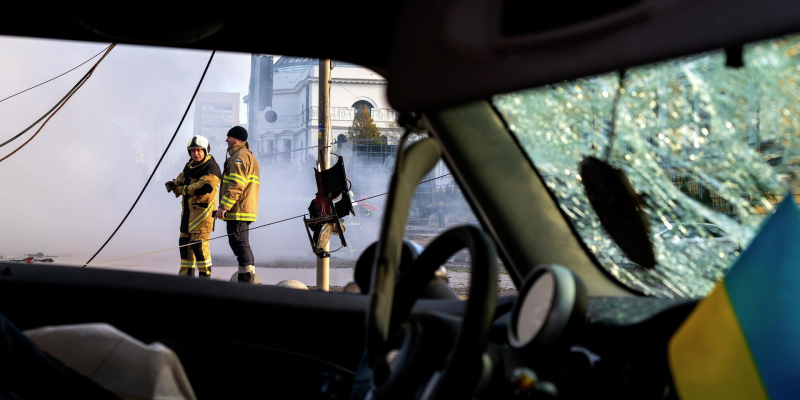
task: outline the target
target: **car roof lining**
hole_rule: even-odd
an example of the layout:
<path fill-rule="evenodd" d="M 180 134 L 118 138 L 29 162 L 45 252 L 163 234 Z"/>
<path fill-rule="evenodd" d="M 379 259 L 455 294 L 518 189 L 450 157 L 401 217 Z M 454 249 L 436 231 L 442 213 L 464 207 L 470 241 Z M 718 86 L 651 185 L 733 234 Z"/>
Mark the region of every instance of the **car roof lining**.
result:
<path fill-rule="evenodd" d="M 551 30 L 533 29 L 534 34 L 508 37 L 502 17 L 502 3 L 517 0 L 449 0 L 432 2 L 427 0 L 386 0 L 358 10 L 343 6 L 326 7 L 325 12 L 302 14 L 306 29 L 298 27 L 296 3 L 264 3 L 251 7 L 249 14 L 266 16 L 268 23 L 243 19 L 239 13 L 221 11 L 210 16 L 206 10 L 161 10 L 157 13 L 144 9 L 121 13 L 109 10 L 80 9 L 57 6 L 50 13 L 40 13 L 31 6 L 22 5 L 20 12 L 30 11 L 36 18 L 7 18 L 0 27 L 0 35 L 139 44 L 199 49 L 330 58 L 363 65 L 387 77 L 390 104 L 397 110 L 422 110 L 455 105 L 488 96 L 601 73 L 800 31 L 800 2 L 792 0 L 651 0 L 629 1 L 632 7 L 616 14 L 620 1 L 608 3 L 610 16 L 598 9 L 593 19 L 567 26 L 555 25 Z M 322 40 L 316 27 L 330 27 Z M 534 10 L 547 14 L 546 7 Z M 353 45 L 353 38 L 358 38 L 358 45 Z"/>
<path fill-rule="evenodd" d="M 439 107 L 478 98 L 607 72 L 681 56 L 722 48 L 800 31 L 800 3 L 789 0 L 767 0 L 756 2 L 745 0 L 645 0 L 639 2 L 645 5 L 636 15 L 612 24 L 590 28 L 577 27 L 572 30 L 507 39 L 498 33 L 497 22 L 483 15 L 492 14 L 490 5 L 470 5 L 475 10 L 468 12 L 457 9 L 455 4 L 492 3 L 488 0 L 466 0 L 435 8 L 424 0 L 408 1 L 401 17 L 396 44 L 388 70 L 391 77 L 388 89 L 390 102 L 397 109 Z M 470 24 L 489 28 L 479 28 L 476 34 L 462 26 Z M 415 29 L 405 29 L 412 21 L 416 23 Z"/>

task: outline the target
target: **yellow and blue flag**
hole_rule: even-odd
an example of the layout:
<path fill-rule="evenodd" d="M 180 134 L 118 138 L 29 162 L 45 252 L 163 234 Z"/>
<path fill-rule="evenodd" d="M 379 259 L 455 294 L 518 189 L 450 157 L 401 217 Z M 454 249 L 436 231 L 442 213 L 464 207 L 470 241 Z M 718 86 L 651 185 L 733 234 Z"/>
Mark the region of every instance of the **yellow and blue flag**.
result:
<path fill-rule="evenodd" d="M 705 399 L 738 399 L 759 400 L 800 399 L 800 210 L 789 193 L 749 246 L 739 257 L 725 277 L 697 307 L 671 339 L 668 350 L 670 367 L 679 397 L 684 400 Z"/>

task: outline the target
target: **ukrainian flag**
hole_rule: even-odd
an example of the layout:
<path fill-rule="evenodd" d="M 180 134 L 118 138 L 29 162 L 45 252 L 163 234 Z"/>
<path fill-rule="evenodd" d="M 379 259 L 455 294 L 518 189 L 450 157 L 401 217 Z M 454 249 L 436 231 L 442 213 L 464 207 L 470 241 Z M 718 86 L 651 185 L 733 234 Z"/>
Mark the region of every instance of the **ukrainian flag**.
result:
<path fill-rule="evenodd" d="M 668 351 L 671 371 L 680 398 L 684 400 L 705 399 L 800 399 L 800 211 L 792 196 L 788 194 L 750 245 L 740 256 L 725 277 L 706 298 L 701 301 L 670 341 Z"/>

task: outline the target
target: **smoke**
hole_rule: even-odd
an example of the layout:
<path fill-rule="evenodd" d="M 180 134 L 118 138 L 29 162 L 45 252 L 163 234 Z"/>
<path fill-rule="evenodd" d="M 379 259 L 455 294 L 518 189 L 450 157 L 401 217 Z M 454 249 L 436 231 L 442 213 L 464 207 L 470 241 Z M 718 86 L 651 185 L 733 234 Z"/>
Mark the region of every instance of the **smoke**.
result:
<path fill-rule="evenodd" d="M 211 53 L 204 51 L 119 45 L 111 52 L 88 81 L 32 142 L 0 165 L 0 250 L 6 258 L 37 252 L 64 257 L 56 260 L 83 263 L 101 246 L 123 218 L 151 173 L 154 157 L 159 157 L 178 125 Z M 178 246 L 181 201 L 165 191 L 163 183 L 177 176 L 189 158 L 184 147 L 193 134 L 194 110 L 192 106 L 166 157 L 130 217 L 96 261 L 128 256 Z M 63 73 L 102 50 L 108 44 L 4 37 L 0 41 L 0 99 Z M 252 227 L 306 213 L 316 191 L 312 162 L 296 165 L 262 159 L 259 217 Z M 56 80 L 0 104 L 0 142 L 18 133 L 50 109 L 98 59 Z M 285 257 L 308 259 L 309 267 L 315 263 L 302 218 L 250 231 L 250 239 L 257 263 Z M 250 54 L 217 52 L 199 91 L 247 94 L 250 77 Z M 360 249 L 377 239 L 379 213 L 360 225 L 349 225 L 347 234 L 351 247 L 333 257 L 351 257 L 359 255 L 347 250 Z M 388 170 L 370 178 L 370 192 L 358 192 L 356 198 L 385 192 L 389 176 Z M 226 238 L 211 241 L 212 257 L 233 256 Z M 0 149 L 1 158 L 31 137 L 32 131 Z M 216 145 L 211 152 L 222 169 L 226 150 Z M 178 261 L 178 249 L 157 255 L 162 259 Z M 217 221 L 213 237 L 225 234 L 225 222 Z M 246 105 L 241 103 L 240 124 L 246 123 Z M 111 265 L 136 265 L 139 259 L 130 259 Z M 369 202 L 382 208 L 383 201 L 380 197 Z M 339 239 L 332 237 L 331 249 L 339 247 Z M 363 180 L 370 172 L 359 171 Z"/>
<path fill-rule="evenodd" d="M 211 52 L 119 45 L 103 61 L 89 81 L 28 145 L 0 165 L 0 203 L 5 205 L 0 221 L 0 254 L 9 257 L 38 252 L 87 259 L 100 247 L 129 209 L 152 170 L 153 157 L 160 155 L 177 127 Z M 193 135 L 193 106 L 156 175 L 125 224 L 97 260 L 130 255 L 177 245 L 181 201 L 165 191 L 163 182 L 175 177 L 188 159 L 184 144 Z M 77 65 L 103 49 L 108 44 L 0 37 L 0 94 L 2 98 L 51 78 Z M 52 82 L 0 103 L 0 118 L 4 121 L 0 137 L 4 141 L 22 130 L 53 106 L 96 60 Z M 249 54 L 217 53 L 200 90 L 204 92 L 235 92 L 245 96 L 249 81 Z M 254 231 L 252 238 L 255 243 L 270 235 L 280 236 L 286 225 Z M 5 156 L 31 136 L 32 131 L 0 150 L 0 157 Z M 230 253 L 227 240 L 212 241 L 212 252 Z M 214 149 L 213 153 L 221 167 L 224 161 L 224 149 Z M 261 215 L 277 218 L 280 210 L 268 210 Z M 225 234 L 224 223 L 218 223 L 214 235 Z M 263 187 L 262 203 L 269 192 L 277 189 Z M 278 188 L 290 183 L 275 183 Z M 302 230 L 302 223 L 295 221 L 297 227 Z"/>

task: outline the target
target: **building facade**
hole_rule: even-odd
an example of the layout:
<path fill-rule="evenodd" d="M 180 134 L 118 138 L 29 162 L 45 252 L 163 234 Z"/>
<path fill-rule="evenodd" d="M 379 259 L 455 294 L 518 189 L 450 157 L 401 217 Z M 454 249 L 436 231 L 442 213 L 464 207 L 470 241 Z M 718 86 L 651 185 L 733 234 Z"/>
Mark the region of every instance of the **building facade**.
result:
<path fill-rule="evenodd" d="M 244 100 L 248 107 L 249 124 L 252 137 L 257 139 L 254 150 L 261 163 L 303 163 L 316 158 L 316 150 L 319 119 L 319 60 L 311 58 L 282 56 L 278 57 L 253 55 L 255 61 L 251 65 L 251 93 Z M 352 64 L 334 61 L 331 73 L 331 132 L 333 141 L 341 134 L 346 134 L 354 119 L 358 107 L 363 105 L 370 109 L 372 118 L 382 134 L 390 140 L 397 138 L 402 131 L 396 124 L 397 112 L 390 108 L 386 95 L 386 80 L 374 71 Z M 268 77 L 257 64 L 273 60 L 271 82 L 265 82 Z M 265 101 L 265 96 L 254 96 L 252 92 L 263 86 L 271 89 L 271 98 Z M 271 111 L 278 115 L 272 123 L 265 116 Z"/>
<path fill-rule="evenodd" d="M 197 95 L 195 103 L 194 122 L 194 135 L 200 135 L 209 139 L 212 147 L 212 153 L 218 153 L 218 150 L 227 148 L 225 141 L 227 133 L 230 128 L 239 124 L 239 114 L 241 98 L 239 93 L 200 92 Z"/>

